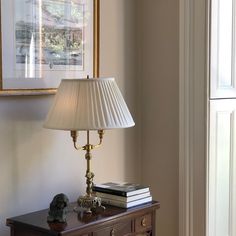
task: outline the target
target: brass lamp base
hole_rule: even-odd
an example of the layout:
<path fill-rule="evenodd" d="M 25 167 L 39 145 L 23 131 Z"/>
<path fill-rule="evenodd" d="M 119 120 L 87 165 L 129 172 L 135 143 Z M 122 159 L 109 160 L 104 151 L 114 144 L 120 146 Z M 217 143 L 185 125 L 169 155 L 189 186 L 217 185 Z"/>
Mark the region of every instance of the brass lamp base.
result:
<path fill-rule="evenodd" d="M 92 196 L 86 195 L 84 196 L 80 196 L 77 201 L 79 207 L 86 208 L 85 213 L 91 214 L 92 212 L 97 210 L 98 208 L 101 209 L 105 210 L 105 207 L 101 205 L 101 198 L 96 196 Z"/>
<path fill-rule="evenodd" d="M 94 211 L 101 210 L 106 210 L 104 209 L 106 208 L 101 205 L 101 198 L 100 198 L 93 194 L 93 190 L 92 190 L 94 174 L 90 169 L 90 164 L 92 157 L 91 150 L 100 146 L 101 146 L 104 133 L 104 131 L 102 130 L 98 130 L 99 137 L 100 141 L 97 145 L 92 145 L 90 144 L 89 135 L 89 131 L 87 131 L 87 143 L 85 146 L 79 147 L 76 144 L 77 139 L 78 135 L 77 131 L 71 131 L 71 136 L 73 140 L 74 146 L 77 150 L 81 149 L 86 151 L 85 158 L 87 162 L 87 168 L 85 178 L 86 176 L 86 182 L 87 186 L 86 191 L 86 195 L 84 196 L 80 196 L 77 201 L 79 207 L 83 208 L 86 210 L 83 212 L 90 214 Z M 77 211 L 77 208 L 73 210 Z"/>

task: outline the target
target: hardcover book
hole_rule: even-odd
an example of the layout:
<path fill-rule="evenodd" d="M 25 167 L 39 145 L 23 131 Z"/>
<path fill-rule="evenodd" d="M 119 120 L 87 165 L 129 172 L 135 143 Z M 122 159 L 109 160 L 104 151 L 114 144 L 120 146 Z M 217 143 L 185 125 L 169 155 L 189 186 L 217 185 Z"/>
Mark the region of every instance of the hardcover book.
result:
<path fill-rule="evenodd" d="M 129 202 L 141 199 L 147 197 L 151 196 L 149 191 L 144 193 L 138 194 L 131 196 L 128 197 L 115 195 L 107 193 L 99 192 L 95 192 L 96 196 L 101 198 L 104 199 L 102 198 L 110 199 L 123 202 Z"/>
<path fill-rule="evenodd" d="M 132 207 L 146 203 L 150 202 L 152 201 L 152 197 L 150 197 L 152 196 L 141 199 L 129 202 L 123 202 L 110 199 L 103 198 L 102 201 L 102 203 L 109 205 L 111 205 L 123 208 L 128 208 Z"/>
<path fill-rule="evenodd" d="M 126 183 L 120 183 L 109 182 L 102 184 L 93 186 L 93 191 L 107 193 L 115 195 L 128 197 L 131 196 L 147 192 L 149 191 L 149 187 L 140 185 L 140 184 L 129 183 L 125 182 Z"/>

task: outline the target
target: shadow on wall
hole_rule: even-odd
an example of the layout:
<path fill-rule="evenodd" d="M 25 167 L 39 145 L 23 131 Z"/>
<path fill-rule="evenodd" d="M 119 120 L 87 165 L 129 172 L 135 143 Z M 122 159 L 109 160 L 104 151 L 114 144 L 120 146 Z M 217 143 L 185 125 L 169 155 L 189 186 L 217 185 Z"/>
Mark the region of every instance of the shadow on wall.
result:
<path fill-rule="evenodd" d="M 117 83 L 122 93 L 137 126 L 131 128 L 119 130 L 111 130 L 105 136 L 103 150 L 109 154 L 104 157 L 106 163 L 110 163 L 117 168 L 112 168 L 109 175 L 109 179 L 115 181 L 126 181 L 139 182 L 141 176 L 140 165 L 139 147 L 138 135 L 139 128 L 137 109 L 138 108 L 137 91 L 138 85 L 137 80 L 136 53 L 137 55 L 136 44 L 136 38 L 135 29 L 136 25 L 135 12 L 136 0 L 132 0 L 128 1 L 124 0 L 115 1 L 103 0 L 101 6 L 101 11 L 106 13 L 101 16 L 101 76 L 110 76 L 115 77 Z M 110 147 L 107 144 L 107 135 L 112 135 L 113 140 L 109 140 Z M 112 157 L 109 152 L 112 147 Z"/>
<path fill-rule="evenodd" d="M 124 137 L 124 141 L 125 149 L 124 155 L 127 161 L 124 167 L 124 171 L 126 178 L 126 180 L 140 183 L 142 178 L 141 173 L 141 138 L 140 133 L 141 127 L 139 112 L 140 107 L 139 102 L 140 97 L 139 96 L 139 67 L 137 67 L 138 63 L 138 45 L 137 30 L 138 28 L 136 20 L 137 14 L 137 6 L 136 0 L 126 2 L 123 10 L 124 14 L 123 23 L 124 31 L 123 36 L 123 40 L 124 44 L 123 49 L 124 59 L 123 57 L 124 73 L 124 77 L 123 94 L 132 115 L 136 126 L 125 130 Z M 131 175 L 132 171 L 134 171 L 134 176 Z"/>

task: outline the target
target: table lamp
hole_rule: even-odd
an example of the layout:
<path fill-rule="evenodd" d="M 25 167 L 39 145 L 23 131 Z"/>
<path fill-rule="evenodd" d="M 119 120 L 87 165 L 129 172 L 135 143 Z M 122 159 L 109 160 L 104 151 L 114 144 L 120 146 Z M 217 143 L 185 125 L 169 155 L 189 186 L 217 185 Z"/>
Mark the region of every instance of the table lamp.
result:
<path fill-rule="evenodd" d="M 88 78 L 86 79 L 63 79 L 57 91 L 54 102 L 47 116 L 44 126 L 45 128 L 70 131 L 75 149 L 80 150 L 86 150 L 85 158 L 87 163 L 86 178 L 86 182 L 87 186 L 85 195 L 79 197 L 77 202 L 80 207 L 85 208 L 85 213 L 91 213 L 97 206 L 101 206 L 101 199 L 94 194 L 92 190 L 94 174 L 91 170 L 90 164 L 92 158 L 91 151 L 95 148 L 101 146 L 104 134 L 104 130 L 120 128 L 126 128 L 134 126 L 134 122 L 126 104 L 114 78 Z M 80 147 L 77 145 L 78 131 L 85 131 L 87 134 L 87 141 L 86 145 Z M 90 131 L 98 131 L 99 140 L 98 144 L 94 145 L 90 143 Z"/>

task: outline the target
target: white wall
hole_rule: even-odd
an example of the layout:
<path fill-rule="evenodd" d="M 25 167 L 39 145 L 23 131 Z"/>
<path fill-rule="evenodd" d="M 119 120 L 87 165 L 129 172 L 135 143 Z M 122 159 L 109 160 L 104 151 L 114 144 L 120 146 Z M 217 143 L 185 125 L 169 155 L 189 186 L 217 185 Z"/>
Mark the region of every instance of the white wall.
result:
<path fill-rule="evenodd" d="M 178 236 L 178 147 L 179 123 L 178 119 L 179 115 L 179 73 L 178 69 L 179 65 L 179 44 L 178 40 L 179 34 L 179 0 L 138 0 L 138 20 L 139 24 L 138 33 L 140 39 L 139 46 L 139 63 L 141 83 L 140 90 L 141 98 L 140 102 L 142 111 L 141 122 L 142 120 L 142 179 L 145 184 L 150 184 L 154 198 L 160 201 L 162 207 L 157 212 L 157 235 L 164 236 Z"/>
<path fill-rule="evenodd" d="M 9 236 L 9 229 L 5 225 L 5 218 L 41 209 L 47 208 L 54 195 L 61 192 L 67 193 L 71 201 L 75 201 L 79 194 L 83 192 L 85 184 L 85 168 L 84 153 L 75 151 L 73 149 L 69 134 L 67 132 L 47 130 L 41 127 L 54 96 L 34 96 L 30 97 L 12 97 L 6 98 L 0 97 L 0 192 L 0 236 Z M 138 121 L 136 96 L 135 69 L 135 53 L 134 46 L 135 36 L 133 32 L 135 28 L 134 9 L 134 0 L 130 1 L 101 0 L 101 76 L 114 76 L 123 92 L 131 111 L 134 115 L 135 121 Z M 92 166 L 95 173 L 95 181 L 100 182 L 111 180 L 117 180 L 140 181 L 140 163 L 137 151 L 135 147 L 138 142 L 138 125 L 133 129 L 108 131 L 105 137 L 104 144 L 100 150 L 94 151 L 94 158 L 92 162 Z"/>
<path fill-rule="evenodd" d="M 178 81 L 178 0 L 101 0 L 101 76 L 114 76 L 124 95 L 136 122 L 136 128 L 108 131 L 105 137 L 104 144 L 100 150 L 95 150 L 92 166 L 96 176 L 95 181 L 100 182 L 111 180 L 125 180 L 145 183 L 150 185 L 154 199 L 161 200 L 161 208 L 157 214 L 157 227 L 158 235 L 173 236 L 178 236 Z M 0 98 L 0 174 L 0 236 L 9 236 L 9 231 L 5 224 L 5 218 L 48 207 L 52 198 L 56 193 L 65 192 L 73 202 L 84 189 L 84 178 L 85 164 L 83 152 L 74 151 L 68 133 L 43 129 L 42 125 L 52 100 L 53 96 L 42 96 L 38 97 L 24 97 Z"/>

